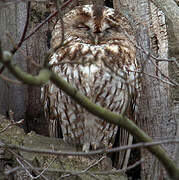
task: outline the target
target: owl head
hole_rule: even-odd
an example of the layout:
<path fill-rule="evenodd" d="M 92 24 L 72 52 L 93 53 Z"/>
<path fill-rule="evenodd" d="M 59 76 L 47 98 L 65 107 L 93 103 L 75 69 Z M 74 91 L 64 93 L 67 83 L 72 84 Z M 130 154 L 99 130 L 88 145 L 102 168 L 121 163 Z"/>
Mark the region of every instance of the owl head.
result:
<path fill-rule="evenodd" d="M 68 13 L 63 17 L 64 25 L 64 33 L 65 39 L 64 43 L 65 45 L 60 51 L 63 58 L 65 54 L 71 55 L 68 58 L 68 60 L 72 60 L 76 57 L 80 57 L 86 55 L 84 54 L 89 54 L 89 50 L 93 55 L 93 59 L 100 54 L 100 57 L 105 57 L 111 54 L 113 57 L 117 57 L 117 59 L 121 58 L 120 63 L 121 67 L 125 63 L 130 64 L 132 59 L 135 59 L 135 50 L 134 46 L 131 41 L 126 37 L 125 32 L 129 35 L 132 40 L 134 39 L 134 35 L 131 27 L 126 18 L 121 14 L 115 11 L 114 9 L 102 6 L 86 5 L 77 7 Z M 54 32 L 53 30 L 51 44 L 52 48 L 56 47 L 60 43 L 62 34 L 62 29 L 61 24 L 62 23 L 58 22 L 55 27 Z M 86 59 L 90 59 L 89 55 Z M 98 57 L 94 59 L 100 59 Z"/>

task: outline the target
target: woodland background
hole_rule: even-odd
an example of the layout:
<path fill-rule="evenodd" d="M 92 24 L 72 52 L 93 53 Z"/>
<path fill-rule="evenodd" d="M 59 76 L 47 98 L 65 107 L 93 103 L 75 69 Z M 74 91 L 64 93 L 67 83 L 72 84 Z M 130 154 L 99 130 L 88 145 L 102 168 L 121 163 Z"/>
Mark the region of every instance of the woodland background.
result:
<path fill-rule="evenodd" d="M 178 89 L 179 80 L 178 72 L 179 62 L 179 6 L 178 8 L 179 1 L 169 0 L 133 0 L 135 1 L 123 0 L 104 1 L 107 6 L 113 7 L 117 10 L 122 11 L 131 22 L 136 29 L 139 48 L 139 58 L 146 61 L 144 68 L 142 83 L 143 83 L 143 92 L 139 107 L 141 115 L 140 126 L 144 131 L 156 141 L 171 140 L 177 139 L 179 135 L 178 127 L 179 113 L 179 87 Z M 39 72 L 39 68 L 36 64 L 42 65 L 46 54 L 49 49 L 49 42 L 54 23 L 59 19 L 55 16 L 47 22 L 47 17 L 56 11 L 53 1 L 35 1 L 31 2 L 31 7 L 29 8 L 30 1 L 11 1 L 5 0 L 0 2 L 0 37 L 2 49 L 11 51 L 14 55 L 13 62 L 19 65 L 25 71 L 35 75 Z M 16 84 L 16 79 L 12 83 L 6 78 L 14 79 L 13 75 L 10 75 L 6 68 L 1 67 L 0 92 L 0 113 L 10 119 L 13 111 L 13 118 L 15 122 L 24 119 L 23 127 L 26 133 L 33 131 L 41 135 L 48 136 L 48 125 L 43 115 L 43 108 L 40 101 L 40 87 Z M 141 152 L 141 157 L 145 157 L 141 167 L 141 179 L 149 179 L 154 180 L 163 179 L 167 176 L 161 164 L 156 158 L 150 155 L 147 151 L 142 149 Z M 162 145 L 174 160 L 177 167 L 179 163 L 179 146 L 174 143 L 169 143 Z M 62 5 L 62 15 L 77 5 L 91 3 L 91 1 L 74 0 L 67 5 Z M 45 21 L 46 21 L 40 29 L 34 30 Z M 20 48 L 15 48 L 19 41 Z M 27 31 L 23 30 L 27 24 Z M 24 32 L 26 33 L 23 39 L 22 37 Z M 65 0 L 63 3 L 69 2 Z"/>

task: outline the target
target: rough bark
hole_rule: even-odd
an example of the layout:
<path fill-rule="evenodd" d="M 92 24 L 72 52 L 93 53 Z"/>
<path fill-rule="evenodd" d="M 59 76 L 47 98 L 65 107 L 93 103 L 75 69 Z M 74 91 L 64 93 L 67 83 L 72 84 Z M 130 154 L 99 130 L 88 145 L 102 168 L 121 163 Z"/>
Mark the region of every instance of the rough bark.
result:
<path fill-rule="evenodd" d="M 176 128 L 174 118 L 171 113 L 169 101 L 169 86 L 163 83 L 159 80 L 152 78 L 146 75 L 143 75 L 142 82 L 142 86 L 143 90 L 139 110 L 140 108 L 140 117 L 139 124 L 142 129 L 154 139 L 170 138 L 175 136 Z M 146 51 L 151 53 L 158 57 L 164 58 L 168 58 L 168 44 L 166 32 L 166 27 L 165 18 L 163 12 L 159 11 L 153 4 L 146 0 L 136 1 L 131 1 L 115 0 L 114 5 L 116 8 L 121 10 L 121 6 L 124 10 L 128 9 L 133 11 L 130 12 L 135 20 L 137 20 L 139 24 L 138 33 L 138 42 Z M 160 166 L 159 162 L 146 151 L 142 150 L 142 156 L 145 157 L 145 161 L 142 166 L 142 179 L 158 179 L 163 177 Z M 168 62 L 156 62 L 153 60 L 151 61 L 146 55 L 142 54 L 140 58 L 142 61 L 147 60 L 144 70 L 145 73 L 150 74 L 159 78 L 166 80 L 161 74 L 162 73 L 168 76 Z M 174 154 L 174 145 L 168 145 L 164 147 L 170 154 Z M 119 2 L 121 3 L 119 6 Z"/>
<path fill-rule="evenodd" d="M 169 66 L 170 74 L 170 78 L 179 84 L 178 72 L 179 64 L 179 8 L 177 4 L 179 4 L 179 2 L 178 0 L 172 1 L 174 0 L 151 0 L 154 4 L 164 12 L 167 18 L 167 27 L 169 46 L 169 58 L 174 58 L 176 59 L 176 63 L 170 63 Z M 179 90 L 178 86 L 173 88 L 172 88 L 170 92 L 171 103 L 172 115 L 176 120 L 177 122 L 177 133 L 176 137 L 179 138 L 179 120 Z M 177 145 L 176 153 L 175 158 L 177 162 L 177 163 L 179 167 L 179 145 Z"/>
<path fill-rule="evenodd" d="M 5 7 L 1 7 L 0 14 L 0 37 L 3 43 L 3 49 L 6 49 L 11 50 L 13 47 L 12 43 L 7 36 L 6 33 L 9 33 L 11 37 L 15 43 L 19 42 L 21 36 L 23 31 L 25 19 L 26 19 L 26 4 L 24 3 L 19 3 L 15 4 L 11 4 Z M 15 120 L 17 120 L 21 119 L 25 117 L 26 105 L 26 100 L 27 90 L 26 86 L 19 86 L 15 84 L 10 83 L 0 79 L 0 113 L 4 114 L 4 115 L 8 113 L 10 109 L 11 110 L 16 113 L 14 115 Z M 25 61 L 23 61 L 24 57 L 23 56 L 19 51 L 15 56 L 14 60 L 17 64 L 21 66 L 25 71 L 27 66 Z M 7 75 L 6 70 L 3 73 L 13 79 L 12 75 Z M 24 43 L 20 49 L 25 50 L 25 43 Z"/>
<path fill-rule="evenodd" d="M 41 103 L 40 96 L 41 98 L 41 87 L 32 86 L 28 85 L 28 98 L 26 108 L 26 118 L 25 125 L 26 132 L 34 131 L 39 134 L 48 135 L 48 124 L 45 119 L 44 116 L 43 107 Z M 46 23 L 43 27 L 38 30 L 34 35 L 30 37 L 26 44 L 26 53 L 28 57 L 32 57 L 30 58 L 36 63 L 40 65 L 43 65 L 46 52 L 48 51 L 48 47 L 47 46 L 49 29 L 48 24 L 50 23 Z M 37 26 L 50 14 L 49 9 L 46 9 L 46 4 L 44 3 L 32 3 L 29 31 L 30 32 Z M 37 67 L 32 64 L 31 60 L 27 60 L 27 70 L 30 74 L 35 75 L 38 73 L 40 68 Z"/>
<path fill-rule="evenodd" d="M 143 122 L 140 126 L 154 139 L 174 138 L 176 131 L 176 126 L 173 116 L 172 118 L 169 102 L 169 86 L 161 81 L 151 77 L 143 76 L 143 92 L 141 104 L 142 118 Z M 150 26 L 149 32 L 151 48 L 150 46 L 150 52 L 156 56 L 162 58 L 168 58 L 168 45 L 166 33 L 166 27 L 165 18 L 162 12 L 157 9 L 153 4 L 150 4 L 150 13 L 151 15 L 149 20 Z M 153 157 L 147 153 L 144 152 L 143 156 L 145 157 L 148 156 L 147 163 L 143 166 L 143 178 L 152 179 L 162 179 L 164 176 L 162 171 L 161 164 Z M 168 62 L 158 62 L 150 58 L 145 67 L 144 72 L 150 74 L 167 81 L 167 79 L 162 76 L 163 73 L 167 78 L 169 76 L 168 69 Z M 173 145 L 168 145 L 164 147 L 170 155 L 174 154 L 175 146 Z"/>
<path fill-rule="evenodd" d="M 179 84 L 179 71 L 178 73 L 179 67 L 179 26 L 177 26 L 168 19 L 168 34 L 170 34 L 169 37 L 169 57 L 171 58 L 175 58 L 177 62 L 178 63 L 170 63 L 169 68 L 169 72 L 171 80 L 172 79 Z M 179 87 L 174 87 L 170 89 L 171 104 L 172 113 L 177 123 L 177 131 L 176 138 L 179 138 Z M 175 158 L 177 162 L 178 168 L 179 166 L 179 145 L 177 145 L 176 150 Z M 179 7 L 178 10 L 179 12 Z M 178 27 L 178 32 L 177 30 Z"/>
<path fill-rule="evenodd" d="M 156 137 L 160 137 L 159 125 L 160 120 L 156 118 L 158 117 L 157 116 L 160 111 L 159 109 L 160 107 L 156 100 L 157 99 L 159 99 L 158 89 L 157 88 L 158 84 L 158 80 L 152 79 L 146 75 L 142 74 L 142 92 L 139 106 L 139 110 L 140 114 L 138 122 L 139 126 L 150 136 L 155 139 Z M 150 24 L 150 8 L 148 0 L 141 0 L 136 3 L 136 7 L 135 9 L 138 14 L 137 16 L 139 19 L 139 24 L 137 38 L 138 43 L 146 52 L 150 52 L 151 51 L 150 42 L 149 32 Z M 152 175 L 153 175 L 160 172 L 159 171 L 156 164 L 155 168 L 151 168 L 154 167 L 154 163 L 155 159 L 154 158 L 150 153 L 143 149 L 141 151 L 141 157 L 145 158 L 143 163 L 141 167 L 141 178 L 144 179 L 152 179 Z M 155 68 L 151 61 L 149 61 L 149 57 L 144 54 L 139 50 L 139 59 L 141 63 L 142 64 L 145 60 L 146 62 L 144 68 L 144 73 L 155 75 Z"/>

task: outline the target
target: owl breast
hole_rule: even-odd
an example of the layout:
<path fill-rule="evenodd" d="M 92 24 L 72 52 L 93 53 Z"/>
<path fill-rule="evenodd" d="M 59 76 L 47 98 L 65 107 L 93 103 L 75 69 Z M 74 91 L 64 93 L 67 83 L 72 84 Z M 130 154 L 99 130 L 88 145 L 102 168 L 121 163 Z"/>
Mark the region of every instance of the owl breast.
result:
<path fill-rule="evenodd" d="M 135 57 L 136 51 L 134 46 L 128 38 L 119 29 L 117 23 L 124 25 L 124 29 L 131 35 L 128 25 L 123 17 L 118 17 L 112 9 L 106 7 L 96 10 L 93 6 L 88 5 L 86 6 L 78 7 L 64 17 L 64 26 L 65 38 L 64 45 L 54 53 L 49 62 L 53 71 L 63 78 L 83 94 L 87 96 L 90 100 L 98 105 L 117 113 L 125 113 L 128 108 L 130 97 L 131 94 L 136 94 L 136 85 L 137 83 L 136 76 L 138 69 L 138 65 Z M 114 142 L 118 127 L 116 125 L 110 124 L 96 117 L 79 105 L 53 84 L 50 82 L 42 88 L 42 99 L 44 103 L 45 116 L 49 120 L 50 132 L 51 136 L 56 137 L 62 136 L 65 141 L 72 143 L 76 145 L 82 146 L 84 151 L 88 151 L 91 146 L 94 149 L 101 147 L 111 147 Z M 52 35 L 52 48 L 57 46 L 61 37 L 61 29 L 60 24 L 58 22 Z"/>

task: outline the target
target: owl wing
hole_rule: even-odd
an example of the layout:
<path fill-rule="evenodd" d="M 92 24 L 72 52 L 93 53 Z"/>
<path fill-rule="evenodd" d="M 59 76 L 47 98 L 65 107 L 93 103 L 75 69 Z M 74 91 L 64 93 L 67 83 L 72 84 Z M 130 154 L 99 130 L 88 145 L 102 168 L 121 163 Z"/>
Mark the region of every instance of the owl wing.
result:
<path fill-rule="evenodd" d="M 120 30 L 118 31 L 111 29 L 110 32 L 110 36 L 104 36 L 100 45 L 94 46 L 86 32 L 83 31 L 84 27 L 75 32 L 72 25 L 71 27 L 71 21 L 76 19 L 77 17 L 84 22 L 87 18 L 87 23 L 91 22 L 95 19 L 89 16 L 93 15 L 91 6 L 86 6 L 84 7 L 80 7 L 64 17 L 64 22 L 66 35 L 66 39 L 63 47 L 58 50 L 50 60 L 52 70 L 58 74 L 82 93 L 87 96 L 90 100 L 98 105 L 108 109 L 116 113 L 125 113 L 130 118 L 135 120 L 134 115 L 136 113 L 131 113 L 132 108 L 131 103 L 136 92 L 135 88 L 136 84 L 137 64 L 136 59 L 136 51 L 133 45 Z M 131 143 L 132 139 L 125 130 L 117 126 L 108 123 L 96 117 L 83 108 L 54 85 L 50 81 L 42 90 L 44 105 L 46 116 L 49 120 L 50 134 L 55 137 L 61 137 L 65 140 L 75 144 L 83 145 L 83 150 L 88 149 L 94 145 L 94 149 L 98 147 L 109 147 L 112 145 L 126 145 Z M 57 24 L 52 37 L 52 44 L 53 48 L 58 43 L 61 36 L 60 24 Z M 111 9 L 106 8 L 105 12 L 109 14 L 107 21 L 103 21 L 105 27 L 110 17 L 112 21 L 115 21 L 117 16 Z M 132 37 L 133 36 L 125 18 L 119 17 L 119 24 L 122 24 Z M 127 162 L 128 153 L 120 152 L 120 160 Z M 63 63 L 66 61 L 70 61 L 72 63 Z M 95 27 L 90 23 L 91 28 Z M 78 64 L 73 63 L 78 60 Z M 98 26 L 100 24 L 94 24 Z"/>

